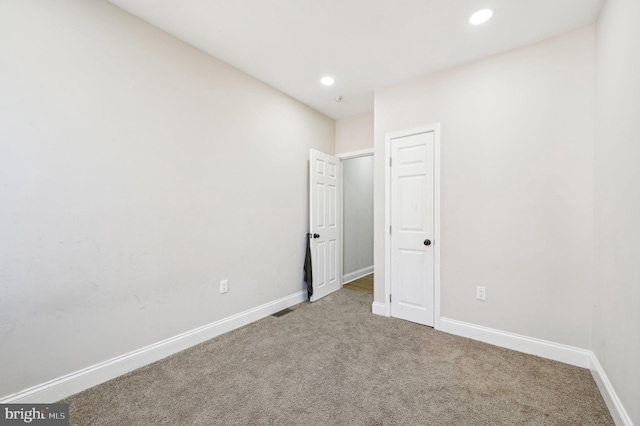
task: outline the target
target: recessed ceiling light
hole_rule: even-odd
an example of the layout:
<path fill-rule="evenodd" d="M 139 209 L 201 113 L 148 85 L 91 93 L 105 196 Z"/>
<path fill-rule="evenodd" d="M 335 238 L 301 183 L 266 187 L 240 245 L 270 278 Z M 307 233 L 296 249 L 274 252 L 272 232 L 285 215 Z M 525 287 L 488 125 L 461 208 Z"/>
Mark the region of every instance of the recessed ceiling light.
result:
<path fill-rule="evenodd" d="M 328 86 L 333 85 L 335 81 L 334 78 L 328 76 L 321 78 L 321 83 L 324 85 Z"/>
<path fill-rule="evenodd" d="M 472 25 L 479 25 L 488 21 L 493 15 L 493 10 L 491 9 L 482 9 L 477 11 L 470 16 L 469 21 Z"/>

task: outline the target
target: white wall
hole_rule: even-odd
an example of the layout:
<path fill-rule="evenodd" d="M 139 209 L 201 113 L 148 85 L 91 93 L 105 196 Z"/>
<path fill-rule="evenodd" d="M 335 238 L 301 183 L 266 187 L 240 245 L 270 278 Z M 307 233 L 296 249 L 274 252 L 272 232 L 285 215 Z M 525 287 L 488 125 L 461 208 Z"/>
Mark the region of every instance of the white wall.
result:
<path fill-rule="evenodd" d="M 640 314 L 640 77 L 640 27 L 636 19 L 640 16 L 640 3 L 636 0 L 608 0 L 597 24 L 597 115 L 594 182 L 595 190 L 594 238 L 595 244 L 595 287 L 592 347 L 597 357 L 634 424 L 640 425 Z"/>
<path fill-rule="evenodd" d="M 442 249 L 442 316 L 493 328 L 583 348 L 589 348 L 592 289 L 592 181 L 595 65 L 595 28 L 591 26 L 561 37 L 377 91 L 375 95 L 375 302 L 384 303 L 384 245 L 387 234 L 384 228 L 384 137 L 386 133 L 433 123 L 441 123 L 442 163 L 441 200 Z M 487 286 L 487 301 L 476 301 L 474 291 L 477 285 Z"/>
<path fill-rule="evenodd" d="M 0 372 L 0 397 L 305 289 L 302 268 L 308 220 L 308 151 L 311 147 L 331 154 L 334 149 L 335 121 L 105 2 L 74 0 L 3 0 L 0 4 Z M 217 282 L 229 279 L 229 293 L 220 296 Z"/>
<path fill-rule="evenodd" d="M 372 111 L 365 113 L 336 120 L 335 131 L 335 153 L 338 154 L 358 151 L 373 148 L 374 134 L 374 113 Z"/>
<path fill-rule="evenodd" d="M 348 159 L 342 161 L 343 173 L 343 270 L 344 274 L 350 273 L 373 266 L 373 156 L 367 156 Z"/>

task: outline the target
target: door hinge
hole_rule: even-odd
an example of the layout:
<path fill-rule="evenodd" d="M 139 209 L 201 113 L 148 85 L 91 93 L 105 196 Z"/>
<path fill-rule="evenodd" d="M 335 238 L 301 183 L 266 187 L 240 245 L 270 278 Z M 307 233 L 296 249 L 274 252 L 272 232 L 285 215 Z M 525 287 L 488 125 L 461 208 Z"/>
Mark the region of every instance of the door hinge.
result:
<path fill-rule="evenodd" d="M 392 234 L 392 226 L 389 227 L 390 235 Z"/>
<path fill-rule="evenodd" d="M 390 158 L 389 165 L 391 168 L 392 164 L 392 158 Z"/>
<path fill-rule="evenodd" d="M 389 298 L 390 304 L 392 301 L 392 296 L 390 293 Z"/>

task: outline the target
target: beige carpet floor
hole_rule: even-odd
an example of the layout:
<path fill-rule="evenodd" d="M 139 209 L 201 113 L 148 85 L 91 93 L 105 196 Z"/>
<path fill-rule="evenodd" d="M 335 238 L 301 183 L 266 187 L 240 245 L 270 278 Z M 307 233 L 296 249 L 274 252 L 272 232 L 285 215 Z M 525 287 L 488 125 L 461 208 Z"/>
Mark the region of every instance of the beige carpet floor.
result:
<path fill-rule="evenodd" d="M 71 425 L 449 425 L 612 425 L 612 420 L 588 370 L 508 350 L 444 333 L 405 321 L 370 314 L 372 296 L 366 293 L 343 289 L 313 304 L 305 303 L 294 307 L 292 312 L 280 317 L 270 317 L 236 330 L 66 399 L 70 404 Z"/>

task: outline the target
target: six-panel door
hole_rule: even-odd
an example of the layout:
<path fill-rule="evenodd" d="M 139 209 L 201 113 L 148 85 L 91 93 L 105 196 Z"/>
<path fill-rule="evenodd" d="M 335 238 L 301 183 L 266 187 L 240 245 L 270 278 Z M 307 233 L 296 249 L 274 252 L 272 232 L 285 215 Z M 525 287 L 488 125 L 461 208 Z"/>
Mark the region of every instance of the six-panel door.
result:
<path fill-rule="evenodd" d="M 390 232 L 391 248 L 391 316 L 430 326 L 434 325 L 434 252 L 433 248 L 434 232 L 434 132 L 428 132 L 391 139 L 391 227 Z"/>
<path fill-rule="evenodd" d="M 312 149 L 310 153 L 310 233 L 314 236 L 311 241 L 313 286 L 312 302 L 341 288 L 341 250 L 339 221 L 341 216 L 340 181 L 341 177 L 340 160 L 334 157 Z"/>

